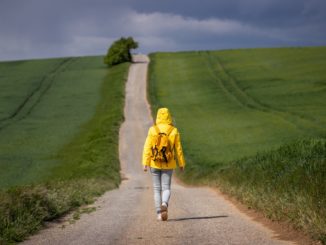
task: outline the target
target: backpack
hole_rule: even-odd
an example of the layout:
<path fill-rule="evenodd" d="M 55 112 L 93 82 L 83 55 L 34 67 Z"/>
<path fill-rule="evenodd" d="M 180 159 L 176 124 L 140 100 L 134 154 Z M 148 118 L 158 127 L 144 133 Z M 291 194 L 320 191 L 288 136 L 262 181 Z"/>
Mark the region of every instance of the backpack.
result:
<path fill-rule="evenodd" d="M 158 162 L 164 162 L 167 164 L 169 161 L 173 156 L 172 150 L 173 150 L 170 144 L 169 137 L 170 134 L 174 128 L 172 125 L 168 130 L 167 133 L 160 132 L 159 128 L 155 125 L 154 126 L 154 127 L 158 135 L 154 135 L 153 139 L 152 140 L 152 160 Z"/>

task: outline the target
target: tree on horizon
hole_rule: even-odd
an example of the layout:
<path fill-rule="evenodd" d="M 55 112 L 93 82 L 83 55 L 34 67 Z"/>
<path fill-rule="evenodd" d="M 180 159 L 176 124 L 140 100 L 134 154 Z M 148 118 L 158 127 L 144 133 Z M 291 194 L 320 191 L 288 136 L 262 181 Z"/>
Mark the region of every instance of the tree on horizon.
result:
<path fill-rule="evenodd" d="M 128 62 L 132 62 L 131 49 L 137 49 L 138 47 L 138 42 L 137 42 L 131 37 L 121 37 L 121 38 L 113 42 L 111 46 L 110 46 L 106 55 L 104 58 L 104 63 L 108 65 L 110 67 L 121 63 Z"/>

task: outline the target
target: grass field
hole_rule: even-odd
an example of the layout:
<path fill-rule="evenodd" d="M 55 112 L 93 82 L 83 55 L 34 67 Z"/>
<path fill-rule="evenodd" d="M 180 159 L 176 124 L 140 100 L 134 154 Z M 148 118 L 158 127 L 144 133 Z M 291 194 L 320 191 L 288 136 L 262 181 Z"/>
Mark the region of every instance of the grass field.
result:
<path fill-rule="evenodd" d="M 180 130 L 188 165 L 182 178 L 188 182 L 218 185 L 226 192 L 233 194 L 252 207 L 262 210 L 268 217 L 291 221 L 299 227 L 325 241 L 326 224 L 324 220 L 326 203 L 325 187 L 326 183 L 325 143 L 326 129 L 326 47 L 308 48 L 257 49 L 168 53 L 155 53 L 151 55 L 149 79 L 149 95 L 154 115 L 157 108 L 163 106 L 170 108 L 175 120 L 175 124 Z M 302 188 L 298 190 L 298 182 Z"/>
<path fill-rule="evenodd" d="M 0 92 L 0 188 L 0 241 L 21 241 L 25 236 L 39 228 L 45 220 L 50 220 L 59 216 L 80 205 L 91 202 L 93 198 L 107 190 L 115 187 L 120 183 L 118 149 L 118 138 L 119 126 L 123 119 L 124 87 L 129 64 L 124 64 L 108 69 L 102 63 L 102 57 L 80 57 L 43 60 L 8 62 L 0 62 L 0 82 L 2 90 Z"/>
<path fill-rule="evenodd" d="M 46 178 L 50 169 L 57 164 L 56 154 L 63 145 L 68 143 L 79 130 L 81 125 L 87 122 L 93 115 L 100 96 L 99 92 L 102 81 L 106 71 L 99 64 L 98 58 L 88 58 L 82 59 L 67 58 L 63 59 L 0 63 L 2 77 L 1 86 L 6 88 L 1 91 L 1 104 L 6 106 L 1 107 L 0 145 L 1 153 L 1 167 L 4 171 L 0 172 L 0 186 L 4 187 L 35 182 Z"/>

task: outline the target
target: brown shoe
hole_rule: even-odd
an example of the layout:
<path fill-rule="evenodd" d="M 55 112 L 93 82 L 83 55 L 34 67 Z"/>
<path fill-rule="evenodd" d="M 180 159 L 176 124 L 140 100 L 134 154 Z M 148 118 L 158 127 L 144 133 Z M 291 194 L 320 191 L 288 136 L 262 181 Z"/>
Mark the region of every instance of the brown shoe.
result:
<path fill-rule="evenodd" d="M 162 221 L 166 221 L 168 218 L 168 209 L 166 204 L 164 202 L 161 206 L 161 215 Z"/>

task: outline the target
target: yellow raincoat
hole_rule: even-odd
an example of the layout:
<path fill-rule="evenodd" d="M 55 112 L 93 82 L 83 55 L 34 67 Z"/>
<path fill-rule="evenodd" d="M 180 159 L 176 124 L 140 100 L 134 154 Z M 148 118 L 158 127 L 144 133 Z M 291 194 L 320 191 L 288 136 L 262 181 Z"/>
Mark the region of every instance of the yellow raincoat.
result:
<path fill-rule="evenodd" d="M 173 156 L 168 163 L 156 162 L 151 159 L 152 153 L 152 141 L 153 135 L 157 135 L 156 129 L 152 126 L 148 131 L 148 135 L 145 142 L 143 152 L 142 164 L 145 166 L 149 166 L 153 168 L 162 169 L 176 169 L 176 158 L 178 159 L 178 163 L 179 167 L 185 167 L 185 162 L 181 144 L 179 132 L 178 133 L 177 127 L 173 129 L 169 136 L 170 145 L 172 146 L 173 150 Z M 156 124 L 160 131 L 167 133 L 168 129 L 172 126 L 172 119 L 168 109 L 166 108 L 160 108 L 157 113 Z"/>

